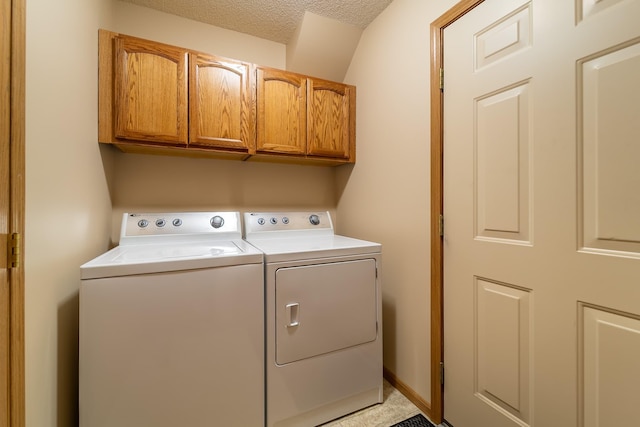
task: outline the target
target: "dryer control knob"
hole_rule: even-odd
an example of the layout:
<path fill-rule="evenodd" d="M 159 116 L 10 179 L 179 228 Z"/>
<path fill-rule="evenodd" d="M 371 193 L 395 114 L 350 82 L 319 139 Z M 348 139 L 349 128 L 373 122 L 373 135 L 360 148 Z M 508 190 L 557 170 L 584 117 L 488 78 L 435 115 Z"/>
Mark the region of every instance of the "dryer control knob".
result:
<path fill-rule="evenodd" d="M 210 221 L 211 226 L 216 229 L 217 229 L 223 226 L 224 224 L 224 220 L 221 216 L 215 215 L 217 216 L 212 217 Z"/>
<path fill-rule="evenodd" d="M 318 215 L 317 215 L 314 214 L 309 217 L 309 222 L 313 225 L 319 225 L 320 223 L 320 219 Z"/>

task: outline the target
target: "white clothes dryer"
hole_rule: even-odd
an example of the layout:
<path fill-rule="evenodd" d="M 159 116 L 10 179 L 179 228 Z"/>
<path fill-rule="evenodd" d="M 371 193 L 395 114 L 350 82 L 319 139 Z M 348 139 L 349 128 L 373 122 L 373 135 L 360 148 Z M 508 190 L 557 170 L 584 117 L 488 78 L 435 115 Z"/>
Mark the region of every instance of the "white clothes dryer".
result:
<path fill-rule="evenodd" d="M 318 425 L 382 401 L 382 335 L 380 273 L 381 244 L 335 235 L 329 212 L 281 212 L 277 213 L 244 213 L 245 239 L 264 253 L 266 294 L 266 418 L 268 427 Z"/>
<path fill-rule="evenodd" d="M 79 356 L 79 427 L 164 427 L 187 426 L 192 427 L 218 425 L 243 427 L 264 425 L 264 318 L 263 255 L 242 239 L 241 218 L 239 212 L 189 212 L 181 213 L 123 214 L 120 245 L 81 266 Z"/>

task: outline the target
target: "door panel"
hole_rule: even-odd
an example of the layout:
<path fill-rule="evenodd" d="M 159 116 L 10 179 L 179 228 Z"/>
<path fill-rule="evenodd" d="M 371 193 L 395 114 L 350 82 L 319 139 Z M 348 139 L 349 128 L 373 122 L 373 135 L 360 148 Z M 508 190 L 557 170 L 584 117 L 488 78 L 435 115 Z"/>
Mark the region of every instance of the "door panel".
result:
<path fill-rule="evenodd" d="M 582 332 L 579 353 L 583 375 L 583 417 L 581 425 L 588 427 L 615 425 L 637 425 L 638 417 L 637 405 L 640 392 L 640 371 L 637 364 L 640 359 L 640 317 L 622 313 L 617 313 L 598 307 L 581 304 L 579 308 L 581 320 L 580 324 Z M 624 347 L 624 353 L 619 352 Z M 622 394 L 619 390 L 626 390 Z"/>
<path fill-rule="evenodd" d="M 476 326 L 474 338 L 477 357 L 475 370 L 474 391 L 477 397 L 500 412 L 513 416 L 526 422 L 530 422 L 530 380 L 529 359 L 531 348 L 530 332 L 532 299 L 529 291 L 506 284 L 493 282 L 482 278 L 475 278 L 475 322 Z"/>
<path fill-rule="evenodd" d="M 257 67 L 257 152 L 271 152 L 289 154 L 306 154 L 307 147 L 306 142 L 306 125 L 307 81 L 306 77 L 292 73 L 282 71 Z"/>
<path fill-rule="evenodd" d="M 285 364 L 373 341 L 377 338 L 376 268 L 374 259 L 341 262 L 277 269 L 276 277 L 276 364 Z"/>
<path fill-rule="evenodd" d="M 529 211 L 531 203 L 529 187 L 531 182 L 529 164 L 531 157 L 529 148 L 531 114 L 530 101 L 530 82 L 526 81 L 513 87 L 508 87 L 475 101 L 476 129 L 477 134 L 475 166 L 476 234 L 477 238 L 511 240 L 529 244 L 530 231 Z"/>
<path fill-rule="evenodd" d="M 351 97 L 355 96 L 354 89 L 340 84 L 317 79 L 308 79 L 308 116 L 307 120 L 308 132 L 307 144 L 309 154 L 320 156 L 343 158 L 348 158 L 350 142 L 350 113 Z"/>
<path fill-rule="evenodd" d="M 251 127 L 255 120 L 255 106 L 252 94 L 251 71 L 251 64 L 202 54 L 191 53 L 189 57 L 189 68 L 190 74 L 189 83 L 190 101 L 189 121 L 190 125 L 189 142 L 191 146 L 207 146 L 228 148 L 248 151 L 255 147 L 255 130 Z"/>
<path fill-rule="evenodd" d="M 498 2 L 485 1 L 444 30 L 444 214 L 446 226 L 443 243 L 444 305 L 445 417 L 454 427 L 493 426 L 581 426 L 640 425 L 637 403 L 640 363 L 640 206 L 640 145 L 640 79 L 640 1 L 603 1 L 511 0 Z"/>
<path fill-rule="evenodd" d="M 640 74 L 640 40 L 635 40 L 611 50 L 607 50 L 578 63 L 578 94 L 582 111 L 581 123 L 582 137 L 579 142 L 582 153 L 581 163 L 582 171 L 582 186 L 581 214 L 584 219 L 582 227 L 583 250 L 640 257 L 640 228 L 637 221 L 640 216 L 640 169 L 637 162 L 640 157 L 640 123 L 638 115 L 640 108 L 640 84 L 631 84 Z"/>
<path fill-rule="evenodd" d="M 187 52 L 179 48 L 125 36 L 117 36 L 115 40 L 115 93 L 116 105 L 115 136 L 125 139 L 186 145 L 188 132 L 187 71 Z"/>

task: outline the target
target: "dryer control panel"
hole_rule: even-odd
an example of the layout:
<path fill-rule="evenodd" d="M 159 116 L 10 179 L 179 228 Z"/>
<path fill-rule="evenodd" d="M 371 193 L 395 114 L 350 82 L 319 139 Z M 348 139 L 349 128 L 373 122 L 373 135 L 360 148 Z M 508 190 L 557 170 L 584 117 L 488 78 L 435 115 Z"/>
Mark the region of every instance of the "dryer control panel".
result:
<path fill-rule="evenodd" d="M 286 233 L 291 232 L 296 234 L 307 233 L 327 235 L 334 234 L 333 225 L 329 211 L 311 211 L 309 212 L 274 212 L 244 213 L 245 237 L 256 237 L 260 235 L 269 234 Z"/>

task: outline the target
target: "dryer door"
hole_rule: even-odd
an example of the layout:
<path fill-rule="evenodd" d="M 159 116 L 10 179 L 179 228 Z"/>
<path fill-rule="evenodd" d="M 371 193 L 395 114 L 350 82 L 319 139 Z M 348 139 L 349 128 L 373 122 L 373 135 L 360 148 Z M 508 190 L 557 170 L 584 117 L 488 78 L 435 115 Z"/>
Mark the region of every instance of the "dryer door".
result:
<path fill-rule="evenodd" d="M 359 260 L 283 268 L 276 270 L 276 364 L 281 365 L 316 356 L 375 340 L 377 335 L 376 264 L 374 259 Z"/>

